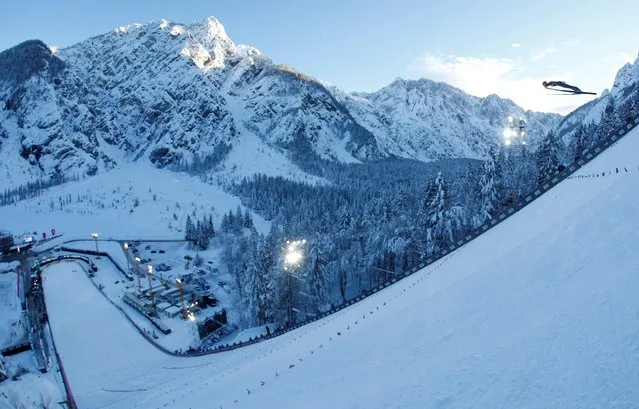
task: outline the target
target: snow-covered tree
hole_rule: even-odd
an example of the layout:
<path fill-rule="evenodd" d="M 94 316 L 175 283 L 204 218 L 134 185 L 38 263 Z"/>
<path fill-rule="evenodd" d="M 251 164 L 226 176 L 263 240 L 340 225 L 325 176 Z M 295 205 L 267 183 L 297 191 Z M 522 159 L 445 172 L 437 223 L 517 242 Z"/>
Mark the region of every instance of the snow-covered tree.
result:
<path fill-rule="evenodd" d="M 480 187 L 480 208 L 478 214 L 475 215 L 472 220 L 472 225 L 474 229 L 482 225 L 493 217 L 498 205 L 498 200 L 497 189 L 495 183 L 495 163 L 492 157 L 490 155 L 484 163 L 480 177 L 479 183 Z"/>
<path fill-rule="evenodd" d="M 328 282 L 326 272 L 324 266 L 325 262 L 322 259 L 321 250 L 315 245 L 310 248 L 309 255 L 309 294 L 313 305 L 311 307 L 314 313 L 319 313 L 324 310 L 328 299 Z"/>
<path fill-rule="evenodd" d="M 579 125 L 576 129 L 573 137 L 574 143 L 573 156 L 572 160 L 576 161 L 580 159 L 587 148 L 587 138 L 584 129 L 583 125 Z"/>
<path fill-rule="evenodd" d="M 503 145 L 497 150 L 491 149 L 491 156 L 494 162 L 494 175 L 493 182 L 498 200 L 499 201 L 506 195 L 505 188 L 504 180 L 506 175 L 507 169 L 507 158 L 505 150 Z"/>
<path fill-rule="evenodd" d="M 629 98 L 622 103 L 620 107 L 618 116 L 620 121 L 620 125 L 625 125 L 635 118 L 639 117 L 639 96 L 635 94 L 635 95 Z"/>
<path fill-rule="evenodd" d="M 464 209 L 460 206 L 454 206 L 446 211 L 445 233 L 446 243 L 453 243 L 463 234 L 466 216 Z"/>
<path fill-rule="evenodd" d="M 266 319 L 279 325 L 285 325 L 288 320 L 288 314 L 291 303 L 289 282 L 285 272 L 282 254 L 282 239 L 281 232 L 273 224 L 270 232 L 261 242 L 259 254 L 260 270 L 267 272 L 267 288 L 263 302 L 266 307 Z"/>
<path fill-rule="evenodd" d="M 599 124 L 597 136 L 599 137 L 596 143 L 600 142 L 604 139 L 610 137 L 613 132 L 620 126 L 621 122 L 619 114 L 616 103 L 614 98 L 609 98 L 608 102 L 604 110 L 604 114 Z"/>
<path fill-rule="evenodd" d="M 263 258 L 265 249 L 263 241 L 258 241 L 257 233 L 253 233 L 250 241 L 249 252 L 246 254 L 244 263 L 246 270 L 246 291 L 248 299 L 247 308 L 250 319 L 251 325 L 263 325 L 268 323 L 271 315 L 270 311 L 272 299 L 268 286 L 268 281 L 271 270 L 268 266 L 268 262 L 264 263 L 268 256 Z"/>
<path fill-rule="evenodd" d="M 559 144 L 553 132 L 549 132 L 547 136 L 542 141 L 537 152 L 536 157 L 538 173 L 538 183 L 541 184 L 554 175 L 558 170 L 559 165 L 561 164 Z"/>
<path fill-rule="evenodd" d="M 195 227 L 191 218 L 190 215 L 187 215 L 185 226 L 185 240 L 192 242 L 195 240 Z"/>
<path fill-rule="evenodd" d="M 245 209 L 245 210 L 243 218 L 243 227 L 248 228 L 250 228 L 249 229 L 253 227 L 253 222 L 252 217 L 248 209 Z"/>
<path fill-rule="evenodd" d="M 429 195 L 433 196 L 428 205 L 427 228 L 426 234 L 427 238 L 427 251 L 431 253 L 439 250 L 444 243 L 445 239 L 446 205 L 446 201 L 447 187 L 440 170 L 431 188 L 429 188 Z"/>

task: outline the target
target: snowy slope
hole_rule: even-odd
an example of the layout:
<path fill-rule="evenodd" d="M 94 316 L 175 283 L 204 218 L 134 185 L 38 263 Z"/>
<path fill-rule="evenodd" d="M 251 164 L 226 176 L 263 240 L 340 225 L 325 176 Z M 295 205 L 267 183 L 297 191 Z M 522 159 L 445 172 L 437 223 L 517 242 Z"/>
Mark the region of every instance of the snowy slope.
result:
<path fill-rule="evenodd" d="M 223 214 L 243 207 L 240 200 L 216 187 L 184 174 L 156 168 L 147 163 L 140 162 L 125 165 L 106 173 L 75 182 L 71 182 L 48 189 L 42 196 L 20 202 L 14 205 L 1 207 L 0 212 L 3 228 L 18 234 L 25 232 L 49 233 L 52 228 L 63 234 L 62 240 L 89 239 L 92 232 L 98 232 L 103 239 L 113 238 L 118 239 L 138 238 L 148 239 L 183 239 L 186 217 L 194 212 L 198 218 L 212 213 L 216 226 L 220 223 Z M 267 234 L 271 223 L 254 213 L 253 218 L 257 230 Z"/>
<path fill-rule="evenodd" d="M 363 301 L 332 316 L 272 340 L 230 352 L 198 358 L 171 358 L 154 351 L 96 292 L 86 277 L 61 264 L 46 270 L 44 288 L 54 335 L 78 402 L 82 408 L 108 407 L 369 408 L 452 408 L 485 407 L 495 408 L 636 407 L 639 400 L 637 367 L 639 363 L 639 301 L 635 294 L 638 283 L 635 250 L 639 244 L 636 227 L 639 223 L 639 127 L 579 171 L 580 176 L 606 172 L 606 177 L 568 179 L 497 227 L 440 261 Z M 624 165 L 630 172 L 607 173 Z"/>

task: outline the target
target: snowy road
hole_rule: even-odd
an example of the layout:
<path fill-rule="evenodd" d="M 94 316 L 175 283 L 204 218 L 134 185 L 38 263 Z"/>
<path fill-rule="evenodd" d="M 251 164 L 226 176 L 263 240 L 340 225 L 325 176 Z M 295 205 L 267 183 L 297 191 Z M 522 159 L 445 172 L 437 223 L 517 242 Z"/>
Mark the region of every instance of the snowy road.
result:
<path fill-rule="evenodd" d="M 80 408 L 186 408 L 190 407 L 255 408 L 568 408 L 639 408 L 639 298 L 636 294 L 639 283 L 636 250 L 639 246 L 639 174 L 626 172 L 599 178 L 567 180 L 500 225 L 441 261 L 352 307 L 276 339 L 222 354 L 196 358 L 167 357 L 148 344 L 97 291 L 78 267 L 74 273 L 66 262 L 46 269 L 44 287 L 54 336 Z M 639 128 L 577 173 L 590 174 L 624 165 L 639 165 Z"/>

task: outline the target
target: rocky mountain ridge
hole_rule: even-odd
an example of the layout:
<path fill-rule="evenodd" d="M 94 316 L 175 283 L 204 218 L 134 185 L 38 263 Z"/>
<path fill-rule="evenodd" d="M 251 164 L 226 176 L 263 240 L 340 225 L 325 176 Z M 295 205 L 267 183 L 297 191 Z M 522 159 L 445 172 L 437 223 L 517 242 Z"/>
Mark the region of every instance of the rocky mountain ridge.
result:
<path fill-rule="evenodd" d="M 394 157 L 410 158 L 425 161 L 456 157 L 483 158 L 492 146 L 499 145 L 505 118 L 510 114 L 527 118 L 532 142 L 545 134 L 561 120 L 560 115 L 526 112 L 511 101 L 494 96 L 476 98 L 446 84 L 425 80 L 398 80 L 373 94 L 349 94 L 285 66 L 275 64 L 254 47 L 234 44 L 219 21 L 211 17 L 191 25 L 176 24 L 166 20 L 123 27 L 55 52 L 39 40 L 28 41 L 0 54 L 0 176 L 4 186 L 57 174 L 94 174 L 130 161 L 147 160 L 159 167 L 192 162 L 196 157 L 225 177 L 240 177 L 252 173 L 252 164 L 265 161 L 288 161 L 286 170 L 273 171 L 294 179 L 310 180 L 299 168 L 300 161 L 328 160 L 350 163 Z"/>

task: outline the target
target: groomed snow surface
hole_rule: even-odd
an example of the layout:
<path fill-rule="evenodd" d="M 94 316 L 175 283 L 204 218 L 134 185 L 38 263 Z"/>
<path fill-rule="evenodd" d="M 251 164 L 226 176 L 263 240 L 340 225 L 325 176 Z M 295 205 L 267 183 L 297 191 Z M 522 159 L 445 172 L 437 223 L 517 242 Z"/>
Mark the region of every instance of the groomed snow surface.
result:
<path fill-rule="evenodd" d="M 75 239 L 90 239 L 93 232 L 99 233 L 99 239 L 183 239 L 186 217 L 194 212 L 197 218 L 212 214 L 216 227 L 220 224 L 223 215 L 238 208 L 244 209 L 240 200 L 217 187 L 203 182 L 194 177 L 157 168 L 145 163 L 134 163 L 86 179 L 51 188 L 41 196 L 0 209 L 1 227 L 16 234 L 36 231 L 39 238 L 42 231 L 49 236 L 52 227 L 65 236 L 50 245 L 59 245 L 59 242 Z M 253 221 L 258 232 L 267 234 L 270 229 L 270 222 L 253 213 Z"/>
<path fill-rule="evenodd" d="M 61 263 L 45 269 L 44 287 L 53 333 L 77 402 L 81 408 L 482 408 L 639 408 L 639 278 L 636 251 L 639 246 L 639 171 L 609 174 L 605 177 L 568 179 L 516 215 L 446 258 L 358 304 L 336 314 L 275 339 L 231 352 L 196 358 L 174 358 L 162 354 L 145 341 L 97 291 L 84 274 L 71 263 Z M 624 166 L 637 170 L 639 146 L 639 127 L 580 171 L 584 176 Z"/>

